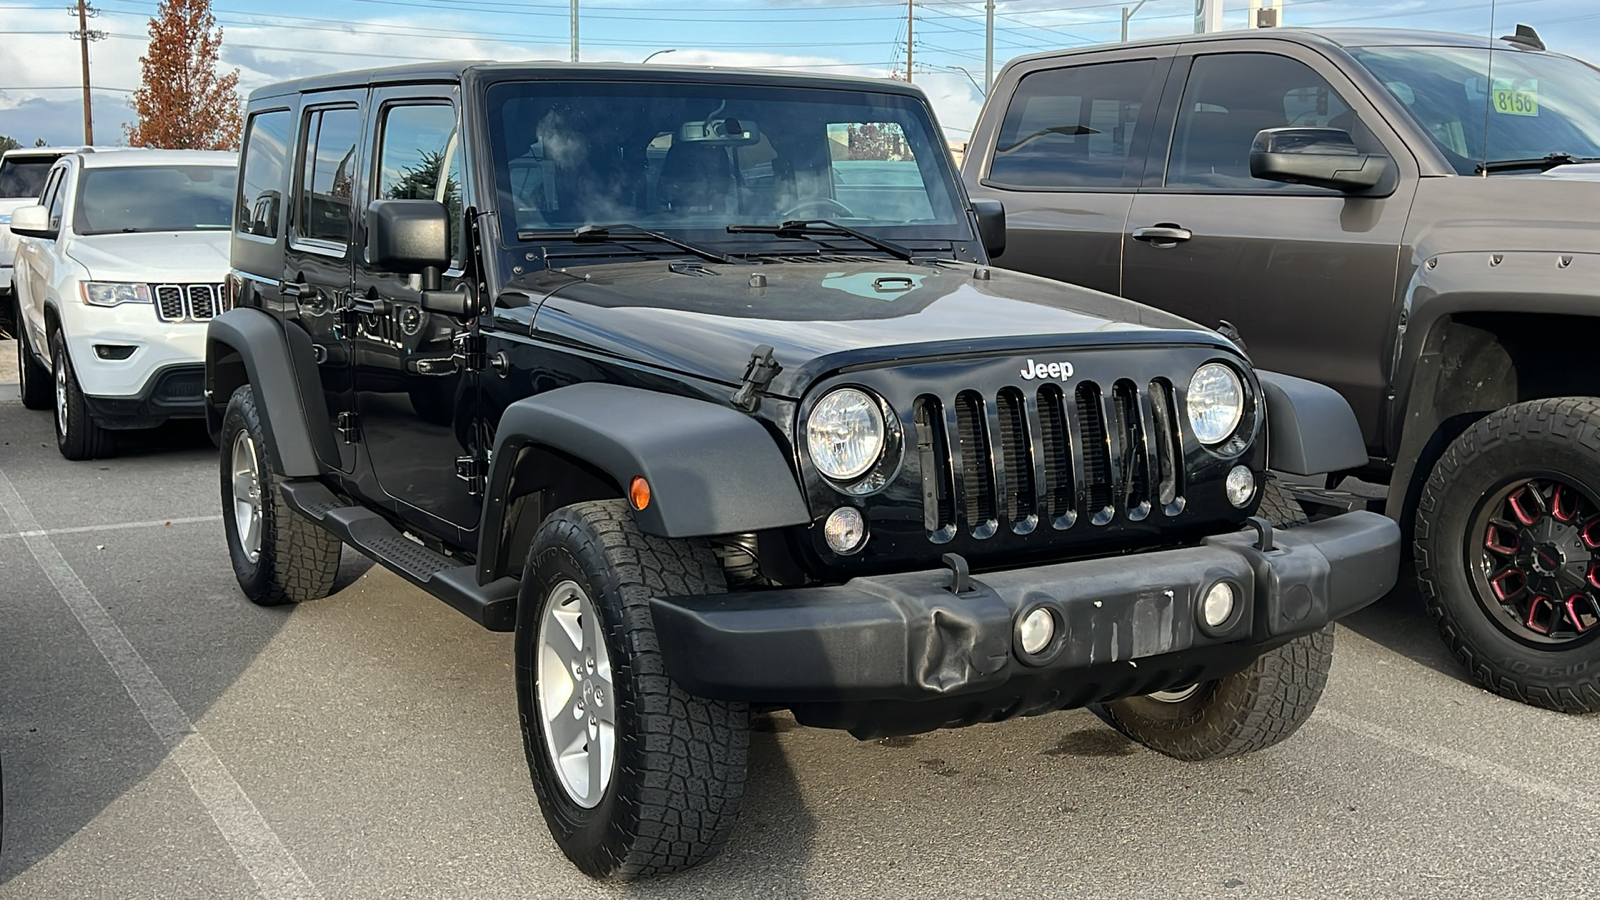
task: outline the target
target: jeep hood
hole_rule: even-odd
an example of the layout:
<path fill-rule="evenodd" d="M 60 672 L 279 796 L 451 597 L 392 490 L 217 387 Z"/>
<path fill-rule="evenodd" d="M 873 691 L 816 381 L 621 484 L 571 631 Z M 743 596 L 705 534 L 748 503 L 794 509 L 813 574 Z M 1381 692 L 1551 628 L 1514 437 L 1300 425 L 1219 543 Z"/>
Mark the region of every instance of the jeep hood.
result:
<path fill-rule="evenodd" d="M 600 354 L 732 385 L 739 383 L 756 346 L 771 345 L 782 370 L 767 389 L 773 395 L 796 398 L 817 378 L 842 368 L 920 357 L 995 353 L 1040 354 L 1056 348 L 1123 343 L 1227 343 L 1185 319 L 1121 298 L 1008 270 L 953 263 L 915 265 L 887 260 L 720 265 L 659 261 L 612 264 L 569 270 L 580 274 L 545 272 L 511 288 L 525 290 L 537 307 L 531 328 L 535 336 Z"/>
<path fill-rule="evenodd" d="M 85 268 L 93 280 L 162 283 L 222 282 L 228 273 L 230 233 L 225 230 L 211 231 L 114 234 L 74 236 L 67 253 Z"/>

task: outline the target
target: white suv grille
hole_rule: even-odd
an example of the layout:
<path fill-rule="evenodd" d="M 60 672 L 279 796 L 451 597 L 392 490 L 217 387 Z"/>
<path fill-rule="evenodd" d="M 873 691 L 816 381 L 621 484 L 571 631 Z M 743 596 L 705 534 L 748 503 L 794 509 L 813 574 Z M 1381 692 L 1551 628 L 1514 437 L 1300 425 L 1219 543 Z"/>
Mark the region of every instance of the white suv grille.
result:
<path fill-rule="evenodd" d="M 159 319 L 170 322 L 191 321 L 206 321 L 227 310 L 227 302 L 223 284 L 152 285 Z"/>

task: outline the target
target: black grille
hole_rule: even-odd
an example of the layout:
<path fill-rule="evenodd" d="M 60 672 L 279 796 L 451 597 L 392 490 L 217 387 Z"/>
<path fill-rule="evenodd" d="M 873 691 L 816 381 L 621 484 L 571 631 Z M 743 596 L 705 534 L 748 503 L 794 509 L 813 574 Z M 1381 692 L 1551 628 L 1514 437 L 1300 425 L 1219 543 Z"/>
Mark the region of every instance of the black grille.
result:
<path fill-rule="evenodd" d="M 1097 525 L 1108 525 L 1119 513 L 1136 522 L 1158 509 L 1174 516 L 1182 507 L 1181 439 L 1175 429 L 1174 397 L 1170 384 L 1158 379 L 1143 387 L 1124 378 L 1107 389 L 1088 381 L 1069 392 L 1054 383 L 1029 394 L 1010 386 L 991 398 L 974 391 L 963 391 L 948 400 L 927 396 L 918 399 L 914 412 L 922 477 L 925 527 L 936 542 L 950 540 L 960 529 L 982 539 L 1003 526 L 1024 534 L 1043 524 L 1063 530 L 1084 516 Z"/>
<path fill-rule="evenodd" d="M 227 309 L 227 296 L 223 284 L 196 283 L 152 285 L 158 316 L 163 321 L 175 322 L 186 321 L 208 321 Z"/>

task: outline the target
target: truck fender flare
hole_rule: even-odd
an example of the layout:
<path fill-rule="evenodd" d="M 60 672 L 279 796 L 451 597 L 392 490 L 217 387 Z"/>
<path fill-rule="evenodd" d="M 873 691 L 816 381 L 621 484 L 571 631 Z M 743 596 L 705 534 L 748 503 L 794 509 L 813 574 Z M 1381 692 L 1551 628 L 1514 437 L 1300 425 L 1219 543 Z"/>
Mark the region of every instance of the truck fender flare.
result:
<path fill-rule="evenodd" d="M 812 519 L 787 457 L 776 440 L 758 420 L 723 405 L 608 383 L 586 382 L 550 390 L 511 404 L 500 417 L 487 483 L 480 531 L 479 578 L 511 561 L 499 559 L 506 551 L 501 539 L 510 507 L 515 498 L 556 486 L 518 463 L 537 450 L 552 451 L 608 478 L 625 497 L 634 476 L 645 478 L 651 495 L 646 507 L 633 513 L 644 532 L 674 539 L 740 533 L 806 524 Z"/>
<path fill-rule="evenodd" d="M 1304 476 L 1325 474 L 1360 468 L 1368 463 L 1369 459 L 1360 427 L 1352 408 L 1336 390 L 1319 383 L 1283 374 L 1256 370 L 1267 410 L 1268 469 Z"/>
<path fill-rule="evenodd" d="M 308 477 L 322 474 L 287 336 L 277 321 L 269 313 L 253 308 L 237 308 L 214 318 L 208 326 L 206 356 L 207 421 L 214 435 L 220 432 L 222 414 L 235 389 L 245 382 L 255 387 L 256 404 L 279 476 Z M 235 353 L 238 358 L 231 373 L 226 362 Z M 315 406 L 325 408 L 321 392 L 315 394 Z"/>

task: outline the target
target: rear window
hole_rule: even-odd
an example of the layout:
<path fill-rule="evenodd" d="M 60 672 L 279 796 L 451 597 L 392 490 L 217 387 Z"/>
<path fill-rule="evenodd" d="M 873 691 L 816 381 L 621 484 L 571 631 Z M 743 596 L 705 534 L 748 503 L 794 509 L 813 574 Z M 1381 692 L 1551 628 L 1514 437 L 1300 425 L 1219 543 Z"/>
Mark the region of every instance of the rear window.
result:
<path fill-rule="evenodd" d="M 28 156 L 26 157 L 12 157 L 0 161 L 0 198 L 38 198 L 45 183 L 47 174 L 58 157 L 50 156 Z"/>
<path fill-rule="evenodd" d="M 94 169 L 85 170 L 79 184 L 73 228 L 81 235 L 150 232 L 180 232 L 228 229 L 237 177 L 234 167 L 212 166 L 164 166 Z"/>

